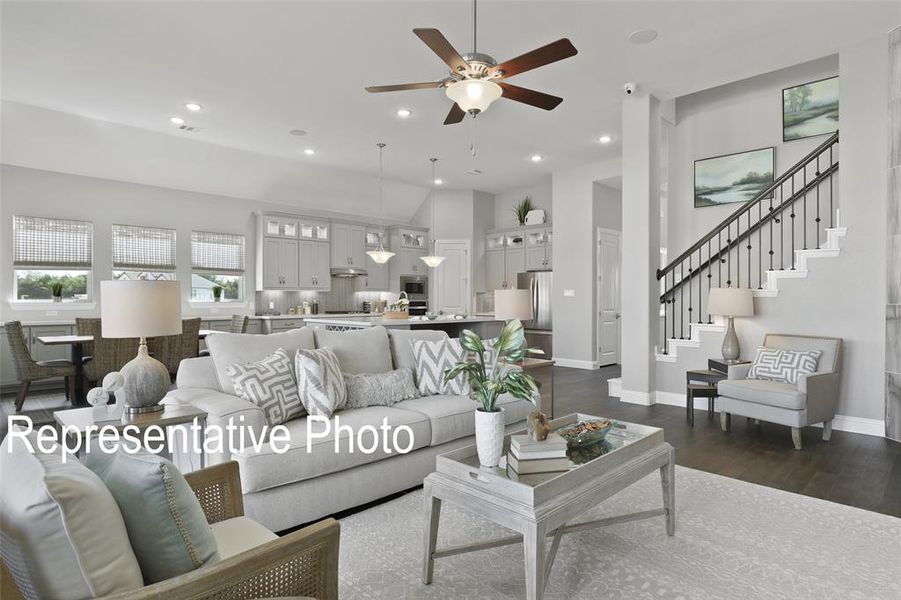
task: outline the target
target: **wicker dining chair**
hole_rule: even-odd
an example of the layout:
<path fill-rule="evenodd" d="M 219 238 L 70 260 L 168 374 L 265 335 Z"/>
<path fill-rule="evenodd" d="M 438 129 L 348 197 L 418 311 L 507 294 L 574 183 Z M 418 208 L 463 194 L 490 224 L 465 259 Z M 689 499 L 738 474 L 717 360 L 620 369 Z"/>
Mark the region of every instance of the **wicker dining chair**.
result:
<path fill-rule="evenodd" d="M 71 361 L 65 359 L 42 361 L 33 361 L 20 321 L 10 321 L 5 323 L 4 328 L 20 385 L 15 402 L 15 412 L 21 412 L 27 394 L 32 382 L 42 380 L 60 377 L 64 377 L 66 400 L 74 399 L 75 367 Z"/>
<path fill-rule="evenodd" d="M 249 326 L 249 316 L 245 315 L 233 314 L 231 319 L 229 332 L 242 334 L 246 333 Z M 199 352 L 199 356 L 210 356 L 209 349 L 205 348 Z"/>
<path fill-rule="evenodd" d="M 103 379 L 108 373 L 118 371 L 128 362 L 137 356 L 139 342 L 139 338 L 106 338 L 102 336 L 101 318 L 76 318 L 76 331 L 78 335 L 93 336 L 94 340 L 91 344 L 90 356 L 87 351 L 84 361 L 84 372 L 85 378 L 90 384 L 95 385 Z"/>
<path fill-rule="evenodd" d="M 171 376 L 175 376 L 182 360 L 188 358 L 194 358 L 198 356 L 199 342 L 199 334 L 201 323 L 201 318 L 182 319 L 182 333 L 177 335 L 158 337 L 148 340 L 148 349 L 152 356 L 165 365 Z"/>

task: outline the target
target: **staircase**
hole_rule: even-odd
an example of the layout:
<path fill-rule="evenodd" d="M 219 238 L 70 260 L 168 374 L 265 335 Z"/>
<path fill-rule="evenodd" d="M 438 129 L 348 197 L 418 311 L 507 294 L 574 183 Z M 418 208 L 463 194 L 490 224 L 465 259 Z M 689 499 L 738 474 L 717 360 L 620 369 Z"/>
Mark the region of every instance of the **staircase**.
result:
<path fill-rule="evenodd" d="M 847 231 L 836 222 L 837 205 L 835 176 L 839 169 L 838 154 L 839 136 L 837 132 L 815 149 L 670 263 L 657 271 L 657 278 L 661 283 L 661 342 L 656 349 L 656 359 L 661 362 L 676 362 L 679 348 L 700 348 L 702 333 L 724 333 L 725 325 L 702 311 L 711 287 L 743 287 L 752 289 L 757 297 L 778 297 L 780 280 L 806 278 L 811 259 L 837 257 L 840 252 L 839 241 Z"/>

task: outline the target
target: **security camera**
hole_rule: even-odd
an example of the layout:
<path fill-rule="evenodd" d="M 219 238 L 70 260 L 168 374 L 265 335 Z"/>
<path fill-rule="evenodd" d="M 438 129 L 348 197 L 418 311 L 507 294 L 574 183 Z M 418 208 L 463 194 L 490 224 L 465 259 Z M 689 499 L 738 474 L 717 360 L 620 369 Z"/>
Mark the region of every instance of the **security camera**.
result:
<path fill-rule="evenodd" d="M 638 83 L 625 83 L 624 86 L 624 91 L 626 95 L 631 95 L 635 94 L 638 90 Z"/>

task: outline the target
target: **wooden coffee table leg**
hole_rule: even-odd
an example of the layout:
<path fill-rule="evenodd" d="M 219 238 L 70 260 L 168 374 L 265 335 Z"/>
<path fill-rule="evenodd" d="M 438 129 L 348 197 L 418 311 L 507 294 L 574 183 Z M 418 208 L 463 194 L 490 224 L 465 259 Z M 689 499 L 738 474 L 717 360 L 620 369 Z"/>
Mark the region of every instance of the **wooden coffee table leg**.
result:
<path fill-rule="evenodd" d="M 666 516 L 666 527 L 667 535 L 672 536 L 675 534 L 675 450 L 670 448 L 668 462 L 660 468 L 661 481 L 664 507 L 667 511 Z"/>
<path fill-rule="evenodd" d="M 544 588 L 545 566 L 546 555 L 545 551 L 546 529 L 541 524 L 527 524 L 523 536 L 526 585 L 526 600 L 539 600 L 543 595 Z"/>
<path fill-rule="evenodd" d="M 422 581 L 425 584 L 431 584 L 433 576 L 434 560 L 433 556 L 436 549 L 441 506 L 441 499 L 434 496 L 432 492 L 432 486 L 427 480 L 424 484 L 424 499 L 425 519 L 423 533 L 423 545 L 424 551 Z"/>

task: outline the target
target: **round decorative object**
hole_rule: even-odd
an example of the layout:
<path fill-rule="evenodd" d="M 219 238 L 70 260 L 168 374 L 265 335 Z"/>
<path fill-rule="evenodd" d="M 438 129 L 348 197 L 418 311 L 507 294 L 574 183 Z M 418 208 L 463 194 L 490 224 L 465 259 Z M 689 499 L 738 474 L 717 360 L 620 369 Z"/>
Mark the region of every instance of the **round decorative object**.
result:
<path fill-rule="evenodd" d="M 125 382 L 124 376 L 118 372 L 110 372 L 102 379 L 102 388 L 108 392 L 114 392 L 120 389 L 124 386 Z"/>
<path fill-rule="evenodd" d="M 102 406 L 107 404 L 109 400 L 108 392 L 103 387 L 95 387 L 88 392 L 86 398 L 87 402 L 92 406 Z"/>

